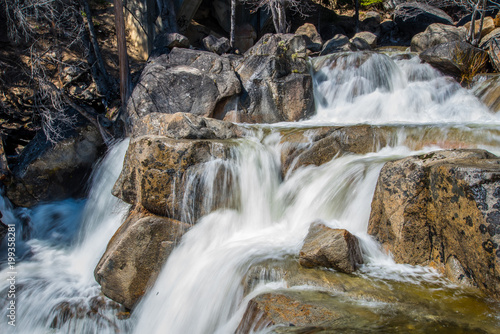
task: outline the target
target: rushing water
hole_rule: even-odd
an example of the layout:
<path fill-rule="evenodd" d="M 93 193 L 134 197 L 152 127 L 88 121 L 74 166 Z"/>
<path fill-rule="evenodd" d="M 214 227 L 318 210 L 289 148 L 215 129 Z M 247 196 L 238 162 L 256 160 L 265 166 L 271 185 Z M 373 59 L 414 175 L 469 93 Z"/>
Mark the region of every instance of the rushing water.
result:
<path fill-rule="evenodd" d="M 100 295 L 100 289 L 93 277 L 93 271 L 109 240 L 121 223 L 128 206 L 111 196 L 111 188 L 119 173 L 127 145 L 126 141 L 116 146 L 96 170 L 88 199 L 84 201 L 71 200 L 41 205 L 30 210 L 13 210 L 2 197 L 0 204 L 4 220 L 17 225 L 19 255 L 25 258 L 17 264 L 17 328 L 1 327 L 16 333 L 161 333 L 177 334 L 234 333 L 243 316 L 248 301 L 260 292 L 286 289 L 301 293 L 313 293 L 317 289 L 305 283 L 294 283 L 290 277 L 295 261 L 311 223 L 319 220 L 331 227 L 347 229 L 359 238 L 366 264 L 352 276 L 327 271 L 331 281 L 342 280 L 343 291 L 327 289 L 335 306 L 357 315 L 357 319 L 344 327 L 345 332 L 356 333 L 368 328 L 381 332 L 408 331 L 412 329 L 422 333 L 443 328 L 443 319 L 458 326 L 451 329 L 479 329 L 484 332 L 493 332 L 500 327 L 498 305 L 450 284 L 431 269 L 395 264 L 367 234 L 370 205 L 379 172 L 385 162 L 414 154 L 442 148 L 477 147 L 500 153 L 500 118 L 490 113 L 474 96 L 454 82 L 416 60 L 371 53 L 354 53 L 319 59 L 314 65 L 317 69 L 314 75 L 317 114 L 313 119 L 299 123 L 248 127 L 255 135 L 237 141 L 229 160 L 215 160 L 205 164 L 197 190 L 207 193 L 205 206 L 221 196 L 231 198 L 234 209 L 221 209 L 203 216 L 184 236 L 169 258 L 155 284 L 127 320 L 119 320 L 120 307 Z M 363 155 L 343 155 L 320 166 L 301 167 L 283 176 L 281 166 L 281 154 L 286 144 L 281 141 L 284 133 L 299 126 L 313 133 L 318 125 L 349 125 L 358 123 L 375 124 L 392 135 L 386 147 L 375 146 L 374 152 Z M 236 186 L 222 194 L 215 193 L 213 185 L 222 168 Z M 392 303 L 359 295 L 358 291 L 378 295 L 400 293 Z M 4 264 L 1 272 L 0 293 L 6 296 L 8 271 Z M 405 299 L 417 300 L 407 309 L 412 319 L 393 305 L 405 305 Z M 0 299 L 0 319 L 6 319 L 8 313 L 4 299 Z M 187 205 L 181 215 L 189 222 L 193 216 L 193 208 Z M 258 277 L 249 282 L 249 271 Z M 280 332 L 283 328 L 268 329 Z"/>

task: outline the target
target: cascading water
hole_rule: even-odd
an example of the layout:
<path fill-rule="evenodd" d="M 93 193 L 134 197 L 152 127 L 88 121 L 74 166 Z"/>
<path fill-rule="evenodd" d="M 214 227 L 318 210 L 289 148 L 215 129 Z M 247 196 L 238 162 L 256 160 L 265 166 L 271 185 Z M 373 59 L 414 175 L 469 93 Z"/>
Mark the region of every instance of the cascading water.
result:
<path fill-rule="evenodd" d="M 32 210 L 13 211 L 9 204 L 2 197 L 1 208 L 4 218 L 16 226 L 17 252 L 23 251 L 25 259 L 16 265 L 16 327 L 2 325 L 2 332 L 23 333 L 114 333 L 118 330 L 126 332 L 130 324 L 126 321 L 116 321 L 116 313 L 119 306 L 108 301 L 100 295 L 100 288 L 93 278 L 93 271 L 109 240 L 121 223 L 128 207 L 123 203 L 111 195 L 111 189 L 120 172 L 128 141 L 124 141 L 114 148 L 95 171 L 89 198 L 85 201 L 68 200 L 60 202 L 40 205 Z M 0 292 L 6 297 L 9 286 L 8 281 L 11 270 L 3 263 L 0 275 Z M 7 298 L 0 300 L 0 316 L 3 320 L 8 319 Z"/>
<path fill-rule="evenodd" d="M 350 53 L 317 60 L 313 65 L 317 69 L 314 76 L 317 114 L 313 119 L 299 123 L 270 126 L 247 126 L 255 134 L 236 141 L 229 159 L 214 160 L 202 165 L 188 182 L 191 189 L 180 201 L 183 205 L 182 218 L 193 225 L 169 257 L 155 284 L 139 303 L 128 320 L 117 320 L 114 304 L 99 295 L 99 286 L 94 281 L 92 273 L 109 240 L 120 224 L 127 206 L 110 195 L 111 188 L 119 173 L 127 142 L 120 144 L 97 170 L 89 199 L 84 202 L 67 201 L 20 212 L 14 212 L 1 202 L 4 220 L 16 221 L 19 233 L 29 228 L 32 237 L 26 244 L 26 259 L 18 264 L 19 292 L 18 333 L 162 333 L 177 334 L 234 333 L 244 314 L 248 301 L 262 291 L 285 289 L 305 291 L 311 287 L 291 285 L 280 265 L 294 262 L 311 223 L 319 220 L 331 227 L 347 229 L 359 238 L 366 264 L 353 276 L 343 275 L 343 279 L 375 285 L 380 289 L 417 290 L 413 295 L 426 294 L 428 284 L 440 301 L 415 304 L 411 307 L 429 313 L 441 313 L 442 304 L 449 308 L 448 315 L 455 321 L 463 321 L 464 304 L 474 299 L 453 290 L 448 294 L 445 281 L 431 269 L 395 264 L 367 234 L 370 205 L 379 172 L 385 162 L 418 153 L 449 147 L 477 147 L 500 153 L 500 118 L 492 114 L 471 94 L 452 81 L 414 59 L 407 60 L 374 53 Z M 283 176 L 280 156 L 285 148 L 282 137 L 290 128 L 307 127 L 313 133 L 318 125 L 349 125 L 358 123 L 376 124 L 392 135 L 386 148 L 374 144 L 374 153 L 339 156 L 320 166 L 308 166 L 291 169 Z M 388 331 L 383 320 L 402 331 L 391 304 L 376 303 L 365 297 L 354 298 L 345 291 L 330 292 L 341 307 L 357 314 L 357 307 L 379 319 L 372 325 L 380 332 Z M 472 321 L 485 332 L 500 325 L 499 314 L 478 301 L 472 309 L 491 312 Z M 371 325 L 361 317 L 349 327 L 352 333 Z M 195 208 L 191 200 L 203 192 L 202 208 Z M 221 176 L 235 186 L 223 188 L 216 180 Z M 66 219 L 82 221 L 78 233 Z M 248 272 L 257 272 L 256 279 L 249 283 Z M 3 280 L 0 284 L 1 294 L 8 288 Z M 6 317 L 5 307 L 1 304 L 0 316 Z M 212 212 L 204 212 L 213 206 L 222 208 Z M 4 269 L 0 273 L 4 278 L 8 270 Z M 411 314 L 418 321 L 420 314 Z M 200 212 L 204 215 L 195 222 Z"/>

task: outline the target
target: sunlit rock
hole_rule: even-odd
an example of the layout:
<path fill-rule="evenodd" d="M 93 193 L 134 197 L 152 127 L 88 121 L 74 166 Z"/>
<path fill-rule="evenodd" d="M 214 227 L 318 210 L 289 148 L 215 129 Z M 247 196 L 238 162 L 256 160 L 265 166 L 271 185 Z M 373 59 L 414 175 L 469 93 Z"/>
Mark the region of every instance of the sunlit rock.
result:
<path fill-rule="evenodd" d="M 323 41 L 315 26 L 314 25 L 310 23 L 306 23 L 298 28 L 297 29 L 295 33 L 297 35 L 303 35 L 307 37 L 306 42 L 306 48 L 314 52 L 318 52 L 322 49 Z"/>
<path fill-rule="evenodd" d="M 315 267 L 324 267 L 331 268 L 344 273 L 352 273 L 363 261 L 357 238 L 348 231 L 343 229 L 333 229 L 317 222 L 311 225 L 309 232 L 305 240 L 299 256 L 299 262 L 302 266 L 310 268 Z"/>
<path fill-rule="evenodd" d="M 435 23 L 428 26 L 425 31 L 417 34 L 412 38 L 411 43 L 411 51 L 420 52 L 425 50 L 431 47 L 441 44 L 456 41 L 461 41 L 465 40 L 467 32 L 464 27 L 457 27 L 449 25 L 437 23 Z"/>
<path fill-rule="evenodd" d="M 190 225 L 175 220 L 132 211 L 128 218 L 119 228 L 110 241 L 104 254 L 95 269 L 95 278 L 101 286 L 101 290 L 106 296 L 130 309 L 135 305 L 144 294 L 154 283 L 163 265 L 173 249 Z"/>
<path fill-rule="evenodd" d="M 458 262 L 462 268 L 467 280 L 472 282 L 482 290 L 495 297 L 500 299 L 500 160 L 490 152 L 479 150 L 451 150 L 435 152 L 386 163 L 380 174 L 373 200 L 368 232 L 373 235 L 394 258 L 397 262 L 419 265 L 433 265 L 443 270 L 453 256 L 455 269 L 448 271 L 456 281 Z"/>

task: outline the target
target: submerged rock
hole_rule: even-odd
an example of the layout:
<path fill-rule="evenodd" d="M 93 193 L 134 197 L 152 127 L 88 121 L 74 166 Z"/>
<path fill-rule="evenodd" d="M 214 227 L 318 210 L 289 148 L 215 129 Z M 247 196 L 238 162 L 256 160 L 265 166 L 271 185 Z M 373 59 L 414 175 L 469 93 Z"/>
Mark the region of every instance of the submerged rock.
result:
<path fill-rule="evenodd" d="M 350 153 L 363 154 L 376 151 L 387 144 L 389 135 L 380 127 L 365 125 L 341 127 L 324 127 L 313 129 L 301 129 L 284 135 L 281 141 L 282 145 L 282 153 L 281 158 L 282 172 L 284 176 L 297 168 L 309 165 L 314 165 L 319 166 L 331 160 L 336 156 Z"/>
<path fill-rule="evenodd" d="M 6 195 L 13 204 L 17 206 L 30 207 L 44 201 L 53 201 L 82 196 L 93 166 L 100 156 L 104 148 L 104 143 L 99 130 L 84 119 L 80 119 L 74 126 L 65 129 L 62 133 L 62 137 L 54 144 L 47 139 L 41 130 L 22 152 L 18 163 L 12 170 L 12 178 L 6 188 Z"/>
<path fill-rule="evenodd" d="M 344 273 L 351 273 L 355 271 L 359 264 L 363 263 L 361 252 L 357 238 L 348 231 L 343 229 L 332 229 L 320 223 L 313 223 L 310 228 L 299 256 L 299 262 L 302 266 L 310 268 L 315 267 L 324 267 L 331 268 Z"/>
<path fill-rule="evenodd" d="M 433 265 L 443 270 L 452 257 L 455 263 L 445 273 L 453 279 L 469 281 L 493 297 L 500 299 L 500 159 L 487 151 L 477 150 L 440 151 L 386 163 L 380 174 L 373 199 L 368 231 L 379 241 L 386 250 L 391 252 L 397 262 L 418 265 Z"/>
<path fill-rule="evenodd" d="M 105 252 L 94 271 L 95 278 L 101 286 L 101 290 L 106 296 L 131 310 L 144 294 L 154 283 L 163 265 L 175 246 L 180 240 L 182 235 L 187 231 L 190 225 L 171 219 L 136 212 L 132 212 L 124 223 L 119 228 L 110 241 Z"/>

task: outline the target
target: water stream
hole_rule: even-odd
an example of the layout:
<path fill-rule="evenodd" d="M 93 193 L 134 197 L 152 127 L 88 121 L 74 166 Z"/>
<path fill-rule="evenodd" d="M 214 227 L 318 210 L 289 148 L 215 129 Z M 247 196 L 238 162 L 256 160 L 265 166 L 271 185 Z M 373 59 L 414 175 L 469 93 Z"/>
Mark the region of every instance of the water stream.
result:
<path fill-rule="evenodd" d="M 500 328 L 499 305 L 463 288 L 454 286 L 431 269 L 395 264 L 366 232 L 372 199 L 379 172 L 385 162 L 414 154 L 445 148 L 468 147 L 484 148 L 500 154 L 500 116 L 492 114 L 471 93 L 416 59 L 368 53 L 353 53 L 316 60 L 314 77 L 317 113 L 314 118 L 300 123 L 247 126 L 255 135 L 237 141 L 230 160 L 207 162 L 203 174 L 209 201 L 221 194 L 211 193 L 210 185 L 222 166 L 238 186 L 231 190 L 235 208 L 217 210 L 202 217 L 184 236 L 169 258 L 153 287 L 134 310 L 130 319 L 119 321 L 120 307 L 100 294 L 99 285 L 94 281 L 93 271 L 109 240 L 121 223 L 128 207 L 110 194 L 111 189 L 120 171 L 128 141 L 123 142 L 114 147 L 96 170 L 88 199 L 84 201 L 71 200 L 46 204 L 27 210 L 13 210 L 5 199 L 0 200 L 3 220 L 16 223 L 20 250 L 25 258 L 18 263 L 18 326 L 3 328 L 15 333 L 158 333 L 179 334 L 234 333 L 243 316 L 248 301 L 258 293 L 285 289 L 304 294 L 314 288 L 305 283 L 293 283 L 289 276 L 311 223 L 319 220 L 328 226 L 347 229 L 359 238 L 366 264 L 353 276 L 329 272 L 330 280 L 357 287 L 350 291 L 327 290 L 336 306 L 356 315 L 356 320 L 344 325 L 344 332 L 355 333 L 371 328 L 371 332 L 426 332 L 445 328 L 436 319 L 446 319 L 450 332 L 473 331 L 492 333 Z M 374 145 L 374 152 L 339 156 L 320 166 L 301 167 L 283 176 L 281 170 L 282 136 L 289 131 L 301 127 L 313 132 L 318 126 L 374 124 L 392 135 L 386 147 Z M 397 302 L 377 302 L 355 291 L 373 294 L 397 293 Z M 6 295 L 8 271 L 4 263 L 0 275 L 0 294 Z M 404 305 L 408 297 L 416 300 L 409 308 L 411 319 L 393 304 Z M 7 317 L 6 303 L 0 298 L 0 320 Z M 284 328 L 274 327 L 263 331 L 287 332 Z M 190 208 L 186 207 L 182 217 L 191 218 Z M 248 283 L 249 271 L 257 278 Z"/>

